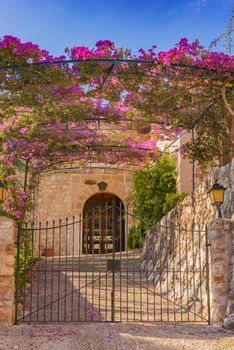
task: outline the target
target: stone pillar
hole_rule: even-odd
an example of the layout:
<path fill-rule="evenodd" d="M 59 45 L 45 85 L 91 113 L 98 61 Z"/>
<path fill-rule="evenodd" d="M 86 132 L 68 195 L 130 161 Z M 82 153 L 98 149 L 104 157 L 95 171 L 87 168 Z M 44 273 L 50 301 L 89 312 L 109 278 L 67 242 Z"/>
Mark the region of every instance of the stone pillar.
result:
<path fill-rule="evenodd" d="M 209 224 L 208 231 L 208 235 L 211 246 L 211 284 L 212 306 L 212 323 L 218 324 L 222 324 L 224 319 L 227 307 L 230 282 L 230 270 L 232 250 L 231 223 L 231 220 L 219 218 L 214 220 Z"/>
<path fill-rule="evenodd" d="M 8 326 L 14 324 L 14 315 L 15 293 L 15 289 L 14 266 L 14 258 L 15 254 L 14 249 L 14 241 L 16 233 L 16 226 L 14 221 L 8 218 L 0 216 L 0 326 Z"/>
<path fill-rule="evenodd" d="M 225 317 L 224 322 L 224 327 L 230 329 L 234 329 L 234 221 L 231 222 L 232 240 L 232 252 L 231 256 L 230 275 L 230 282 L 229 291 L 227 308 Z"/>
<path fill-rule="evenodd" d="M 193 168 L 191 160 L 187 158 L 185 158 L 181 150 L 180 149 L 177 155 L 177 175 L 178 173 L 177 180 L 177 191 L 180 192 L 184 192 L 191 193 L 193 189 L 193 185 L 192 181 L 193 177 Z M 186 143 L 191 141 L 191 133 L 187 134 L 186 134 L 179 140 L 178 145 L 179 148 L 186 144 Z"/>

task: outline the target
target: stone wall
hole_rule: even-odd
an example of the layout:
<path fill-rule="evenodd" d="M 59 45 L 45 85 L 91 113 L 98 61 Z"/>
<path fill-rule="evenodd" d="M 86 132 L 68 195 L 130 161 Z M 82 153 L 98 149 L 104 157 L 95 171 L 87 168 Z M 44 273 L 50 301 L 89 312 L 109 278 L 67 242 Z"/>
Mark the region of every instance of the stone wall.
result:
<path fill-rule="evenodd" d="M 15 224 L 12 220 L 5 217 L 0 217 L 0 325 L 12 325 L 14 321 L 14 306 L 15 296 L 14 294 L 15 290 L 14 267 L 14 243 L 16 232 L 16 228 Z"/>
<path fill-rule="evenodd" d="M 224 202 L 221 208 L 222 213 L 223 217 L 230 220 L 230 230 L 229 228 L 230 236 L 230 247 L 231 251 L 230 251 L 229 274 L 229 281 L 227 306 L 225 315 L 225 319 L 224 323 L 226 327 L 230 328 L 234 328 L 234 159 L 233 157 L 232 162 L 222 167 L 215 172 L 214 176 L 214 180 L 225 187 L 226 189 L 225 193 Z"/>
<path fill-rule="evenodd" d="M 131 172 L 122 170 L 94 169 L 91 175 L 89 175 L 89 170 L 82 169 L 80 170 L 63 170 L 45 173 L 40 176 L 40 182 L 37 197 L 37 207 L 35 213 L 35 218 L 37 222 L 41 221 L 42 222 L 66 218 L 70 218 L 75 217 L 75 220 L 78 219 L 80 214 L 82 214 L 85 202 L 93 195 L 100 192 L 97 185 L 88 185 L 84 184 L 85 180 L 90 178 L 97 181 L 97 183 L 103 181 L 107 183 L 107 187 L 105 192 L 111 193 L 117 196 L 123 201 L 124 205 L 128 205 L 128 199 L 132 189 Z"/>
<path fill-rule="evenodd" d="M 212 302 L 212 323 L 222 323 L 225 316 L 228 302 L 228 299 L 231 273 L 230 268 L 231 256 L 233 252 L 232 249 L 232 239 L 231 230 L 232 222 L 227 219 L 218 218 L 212 221 L 209 226 L 209 233 L 211 265 L 211 280 Z M 232 306 L 230 305 L 231 308 L 234 308 L 234 303 Z"/>
<path fill-rule="evenodd" d="M 179 204 L 158 222 L 158 224 L 147 233 L 147 238 L 145 242 L 142 267 L 145 272 L 150 271 L 155 271 L 147 277 L 154 279 L 157 289 L 161 290 L 161 293 L 175 304 L 180 305 L 179 312 L 184 313 L 185 320 L 204 321 L 208 317 L 207 282 L 207 274 L 206 225 L 211 221 L 215 214 L 215 211 L 211 204 L 205 186 L 200 186 L 193 195 L 188 196 Z"/>
<path fill-rule="evenodd" d="M 221 206 L 222 216 L 225 218 L 234 219 L 234 157 L 231 162 L 215 171 L 213 181 L 218 183 L 226 188 L 223 205 Z"/>
<path fill-rule="evenodd" d="M 225 327 L 234 329 L 234 222 L 233 220 L 230 222 L 231 226 L 231 236 L 231 241 L 230 245 L 231 251 L 230 261 L 229 274 L 229 288 L 227 302 L 227 306 L 226 310 L 224 323 Z"/>
<path fill-rule="evenodd" d="M 224 166 L 217 170 L 214 175 L 206 179 L 192 194 L 188 196 L 170 212 L 160 220 L 156 226 L 147 233 L 147 238 L 145 242 L 145 248 L 144 259 L 142 267 L 145 271 L 159 271 L 160 273 L 151 274 L 148 279 L 155 279 L 156 287 L 160 287 L 171 299 L 175 298 L 175 302 L 181 303 L 194 312 L 197 311 L 201 314 L 202 310 L 197 310 L 196 304 L 202 299 L 203 314 L 207 313 L 206 256 L 206 226 L 217 217 L 217 212 L 211 204 L 207 191 L 212 185 L 216 181 L 226 187 L 224 202 L 221 209 L 224 217 L 230 221 L 233 217 L 234 207 L 234 158 L 231 163 Z M 228 307 L 226 314 L 230 314 L 234 304 L 234 240 L 233 245 L 229 244 L 230 250 L 223 265 L 227 275 L 225 281 L 229 275 L 228 281 L 229 285 L 223 288 L 226 302 L 229 298 Z M 213 246 L 211 240 L 211 251 L 213 255 L 211 261 L 214 265 L 211 270 L 212 272 L 211 279 L 213 282 L 219 278 L 219 273 L 216 268 L 215 260 L 220 258 L 214 254 L 224 254 L 217 246 Z M 177 273 L 172 273 L 168 275 L 168 271 L 182 271 L 187 276 L 187 280 Z M 194 276 L 192 271 L 200 270 L 202 274 Z M 213 309 L 217 305 L 216 298 L 212 302 Z M 223 237 L 224 246 L 226 241 Z M 224 306 L 220 306 L 222 310 Z"/>

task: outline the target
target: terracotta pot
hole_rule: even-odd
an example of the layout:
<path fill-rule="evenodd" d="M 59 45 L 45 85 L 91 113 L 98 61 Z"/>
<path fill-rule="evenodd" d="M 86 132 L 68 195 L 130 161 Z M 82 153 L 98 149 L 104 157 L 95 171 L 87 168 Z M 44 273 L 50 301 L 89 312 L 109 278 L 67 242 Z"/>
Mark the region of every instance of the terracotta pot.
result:
<path fill-rule="evenodd" d="M 44 256 L 49 257 L 53 257 L 54 255 L 54 249 L 52 248 L 44 248 L 41 255 Z"/>

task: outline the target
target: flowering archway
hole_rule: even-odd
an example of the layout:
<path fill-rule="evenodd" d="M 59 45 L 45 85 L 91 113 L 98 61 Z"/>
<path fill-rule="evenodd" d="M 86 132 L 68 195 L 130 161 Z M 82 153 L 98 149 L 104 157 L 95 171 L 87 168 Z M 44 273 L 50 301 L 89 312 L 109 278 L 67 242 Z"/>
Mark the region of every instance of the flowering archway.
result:
<path fill-rule="evenodd" d="M 106 40 L 97 42 L 95 48 L 75 47 L 65 50 L 66 56 L 53 57 L 46 51 L 31 43 L 23 43 L 15 37 L 5 36 L 0 42 L 0 67 L 1 165 L 2 169 L 1 181 L 8 186 L 7 199 L 2 210 L 18 219 L 22 218 L 31 204 L 31 195 L 37 184 L 39 174 L 48 169 L 55 169 L 67 164 L 80 165 L 90 163 L 114 164 L 119 165 L 125 163 L 140 165 L 148 161 L 154 160 L 163 153 L 158 146 L 158 141 L 168 141 L 173 142 L 184 133 L 196 129 L 192 143 L 188 143 L 185 150 L 189 156 L 203 163 L 212 162 L 232 148 L 233 116 L 234 115 L 232 103 L 234 58 L 225 54 L 207 51 L 196 41 L 191 44 L 184 38 L 170 51 L 156 53 L 156 46 L 146 52 L 140 48 L 137 56 L 126 50 L 116 48 L 113 42 Z"/>

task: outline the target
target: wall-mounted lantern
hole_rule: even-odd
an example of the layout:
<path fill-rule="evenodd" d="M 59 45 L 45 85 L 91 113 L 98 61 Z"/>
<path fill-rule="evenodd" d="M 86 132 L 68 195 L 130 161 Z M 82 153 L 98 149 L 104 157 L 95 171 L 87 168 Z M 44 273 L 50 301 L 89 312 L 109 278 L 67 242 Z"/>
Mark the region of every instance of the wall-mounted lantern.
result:
<path fill-rule="evenodd" d="M 6 197 L 6 192 L 7 188 L 0 180 L 0 202 L 3 202 L 4 201 Z"/>
<path fill-rule="evenodd" d="M 224 200 L 224 193 L 226 189 L 221 185 L 217 183 L 214 183 L 212 187 L 208 192 L 209 193 L 212 204 L 216 206 L 218 210 L 219 217 L 222 217 L 222 215 L 220 207 L 222 204 Z"/>
<path fill-rule="evenodd" d="M 98 187 L 100 191 L 105 191 L 107 187 L 107 183 L 106 183 L 102 181 L 103 182 L 99 182 L 98 185 Z"/>

